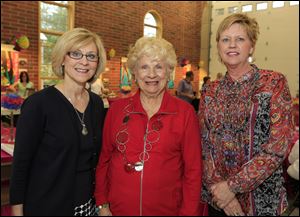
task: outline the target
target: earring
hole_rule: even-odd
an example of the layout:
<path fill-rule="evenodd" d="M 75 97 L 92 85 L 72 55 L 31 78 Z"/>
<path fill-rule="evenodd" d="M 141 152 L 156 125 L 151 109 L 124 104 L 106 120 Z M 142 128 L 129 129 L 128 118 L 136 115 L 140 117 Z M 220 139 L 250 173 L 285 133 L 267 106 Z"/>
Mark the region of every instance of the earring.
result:
<path fill-rule="evenodd" d="M 248 57 L 248 62 L 251 63 L 253 63 L 254 59 L 251 55 Z"/>

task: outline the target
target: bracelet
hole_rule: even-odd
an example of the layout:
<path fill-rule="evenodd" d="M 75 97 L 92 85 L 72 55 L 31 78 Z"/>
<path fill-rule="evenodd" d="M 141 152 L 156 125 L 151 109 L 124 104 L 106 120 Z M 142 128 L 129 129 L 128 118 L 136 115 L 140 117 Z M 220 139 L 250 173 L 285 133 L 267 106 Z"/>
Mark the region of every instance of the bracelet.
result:
<path fill-rule="evenodd" d="M 108 208 L 109 207 L 109 203 L 105 203 L 103 204 L 98 206 L 98 208 L 99 210 L 103 208 Z"/>

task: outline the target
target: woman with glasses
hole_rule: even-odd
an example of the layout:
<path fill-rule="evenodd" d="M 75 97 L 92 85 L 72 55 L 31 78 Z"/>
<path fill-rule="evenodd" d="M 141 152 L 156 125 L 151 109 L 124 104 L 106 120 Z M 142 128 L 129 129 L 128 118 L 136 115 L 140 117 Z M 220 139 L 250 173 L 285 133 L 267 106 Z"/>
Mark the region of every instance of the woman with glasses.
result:
<path fill-rule="evenodd" d="M 164 39 L 150 38 L 145 37 L 139 39 L 129 51 L 127 64 L 135 79 L 139 89 L 134 96 L 117 101 L 109 108 L 104 127 L 104 139 L 100 157 L 96 172 L 96 187 L 95 196 L 100 215 L 134 216 L 143 215 L 158 216 L 199 215 L 199 209 L 201 178 L 201 149 L 198 122 L 193 107 L 189 104 L 169 94 L 166 90 L 169 77 L 177 63 L 175 51 L 172 45 Z"/>
<path fill-rule="evenodd" d="M 10 187 L 10 201 L 12 205 L 13 215 L 60 215 L 64 216 L 73 215 L 95 215 L 94 188 L 94 173 L 97 162 L 102 139 L 102 128 L 104 120 L 104 109 L 101 97 L 85 89 L 86 83 L 91 82 L 99 76 L 104 70 L 106 62 L 106 55 L 100 37 L 96 34 L 82 28 L 76 28 L 63 34 L 58 40 L 53 49 L 52 66 L 54 73 L 63 80 L 58 84 L 44 89 L 28 97 L 24 102 L 21 109 L 21 114 L 18 120 L 13 163 L 13 169 Z"/>

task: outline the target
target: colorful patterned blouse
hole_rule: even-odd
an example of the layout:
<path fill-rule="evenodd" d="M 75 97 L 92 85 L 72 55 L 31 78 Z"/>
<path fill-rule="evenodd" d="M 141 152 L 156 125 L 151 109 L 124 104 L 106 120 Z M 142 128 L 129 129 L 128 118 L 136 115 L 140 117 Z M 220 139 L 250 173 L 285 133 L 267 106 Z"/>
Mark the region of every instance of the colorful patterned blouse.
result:
<path fill-rule="evenodd" d="M 286 191 L 284 187 L 284 180 L 282 174 L 282 163 L 290 150 L 293 126 L 291 108 L 291 97 L 286 79 L 282 74 L 276 72 L 258 69 L 255 65 L 251 65 L 254 69 L 247 73 L 235 82 L 227 73 L 225 77 L 218 81 L 211 83 L 202 97 L 203 100 L 200 106 L 200 121 L 202 128 L 202 137 L 204 168 L 202 198 L 213 206 L 211 200 L 211 196 L 208 190 L 211 185 L 221 181 L 226 180 L 231 190 L 235 193 L 246 215 L 259 216 L 280 215 L 287 207 Z"/>

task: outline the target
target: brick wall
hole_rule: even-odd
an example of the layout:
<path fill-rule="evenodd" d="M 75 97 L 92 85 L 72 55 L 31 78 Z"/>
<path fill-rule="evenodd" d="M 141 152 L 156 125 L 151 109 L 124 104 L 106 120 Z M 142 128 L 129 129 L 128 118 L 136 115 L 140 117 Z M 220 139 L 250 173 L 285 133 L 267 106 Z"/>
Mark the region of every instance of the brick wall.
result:
<path fill-rule="evenodd" d="M 38 28 L 38 1 L 29 1 L 25 2 L 15 1 L 1 1 L 1 44 L 8 39 L 10 39 L 13 35 L 17 36 L 25 35 L 29 38 L 30 42 L 30 46 L 27 50 L 22 50 L 19 55 L 22 58 L 27 58 L 28 61 L 26 66 L 22 67 L 28 69 L 29 76 L 31 81 L 33 81 L 36 87 L 38 86 Z"/>
<path fill-rule="evenodd" d="M 189 1 L 181 1 L 177 2 L 165 1 L 144 1 L 139 2 L 115 1 L 91 1 L 87 2 L 83 1 L 75 1 L 75 27 L 83 27 L 96 32 L 102 37 L 106 50 L 113 48 L 116 50 L 116 56 L 109 60 L 107 66 L 110 70 L 103 76 L 110 79 L 110 88 L 117 92 L 119 91 L 120 73 L 120 57 L 126 56 L 130 44 L 134 43 L 137 39 L 143 35 L 143 19 L 147 11 L 154 10 L 161 16 L 163 27 L 163 37 L 174 45 L 178 59 L 185 57 L 191 61 L 193 69 L 196 73 L 194 85 L 198 88 L 198 78 L 197 67 L 200 56 L 200 38 L 201 18 L 203 9 L 205 2 Z M 38 86 L 38 2 L 6 1 L 1 1 L 1 40 L 2 42 L 14 35 L 27 35 L 30 40 L 30 48 L 21 52 L 19 57 L 28 58 L 28 70 L 32 81 Z M 182 78 L 181 67 L 176 67 L 175 86 L 176 88 L 178 81 Z"/>

